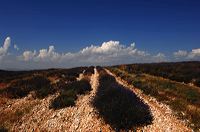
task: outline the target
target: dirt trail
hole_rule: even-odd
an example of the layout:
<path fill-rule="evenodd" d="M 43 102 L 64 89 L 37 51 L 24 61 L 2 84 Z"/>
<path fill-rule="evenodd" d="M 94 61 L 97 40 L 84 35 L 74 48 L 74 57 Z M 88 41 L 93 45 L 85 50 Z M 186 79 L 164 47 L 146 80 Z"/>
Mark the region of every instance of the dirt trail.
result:
<path fill-rule="evenodd" d="M 141 128 L 138 128 L 138 131 L 156 132 L 188 132 L 192 131 L 191 129 L 187 127 L 183 121 L 179 120 L 173 115 L 171 110 L 168 106 L 163 104 L 156 101 L 156 99 L 151 97 L 144 94 L 138 89 L 134 88 L 134 87 L 129 85 L 123 80 L 118 77 L 117 77 L 108 70 L 106 68 L 107 73 L 115 77 L 117 82 L 122 85 L 128 88 L 129 88 L 141 99 L 150 107 L 151 112 L 154 119 L 151 125 L 146 126 Z"/>
<path fill-rule="evenodd" d="M 111 131 L 111 130 L 110 126 L 105 124 L 102 119 L 98 117 L 97 111 L 95 110 L 91 104 L 91 102 L 93 99 L 96 93 L 99 83 L 99 75 L 96 69 L 97 68 L 94 69 L 95 73 L 91 76 L 91 80 L 90 82 L 92 89 L 88 94 L 79 96 L 76 102 L 76 105 L 72 107 L 69 107 L 57 110 L 49 109 L 49 103 L 60 94 L 57 93 L 46 98 L 42 100 L 38 100 L 40 103 L 33 108 L 30 113 L 29 113 L 22 117 L 22 119 L 13 126 L 12 131 L 25 131 L 23 130 L 30 131 L 57 131 L 78 132 L 95 132 L 95 131 L 99 132 L 100 130 L 105 131 Z M 23 100 L 26 101 L 28 100 Z"/>
<path fill-rule="evenodd" d="M 19 100 L 12 105 L 11 104 L 11 108 L 15 107 L 16 104 L 30 103 L 36 100 L 37 104 L 28 114 L 24 115 L 20 121 L 16 122 L 10 131 L 56 131 L 79 132 L 98 132 L 102 129 L 102 132 L 114 131 L 107 123 L 106 125 L 102 118 L 98 116 L 98 112 L 94 109 L 91 103 L 96 94 L 99 83 L 99 75 L 95 67 L 94 74 L 92 74 L 90 82 L 92 89 L 89 93 L 79 96 L 76 102 L 76 105 L 72 107 L 68 107 L 61 109 L 57 110 L 49 109 L 49 105 L 51 101 L 59 95 L 59 93 L 55 93 L 54 95 L 51 95 L 44 99 L 40 100 L 39 99 L 35 100 L 30 97 L 29 96 Z M 138 129 L 138 131 L 157 132 L 163 132 L 167 131 L 180 132 L 193 131 L 186 127 L 183 122 L 177 119 L 172 113 L 168 106 L 165 105 L 158 102 L 153 98 L 145 95 L 139 90 L 130 86 L 119 78 L 112 74 L 110 71 L 106 70 L 110 75 L 114 76 L 119 84 L 121 84 L 130 89 L 149 106 L 152 113 L 154 119 L 152 124 Z M 79 78 L 80 79 L 82 78 L 82 74 Z"/>
<path fill-rule="evenodd" d="M 99 75 L 95 67 L 94 72 L 96 72 L 92 75 L 90 84 L 91 82 L 92 92 L 91 90 L 90 94 L 86 95 L 77 102 L 77 108 L 74 112 L 74 117 L 73 115 L 72 120 L 73 120 L 71 126 L 68 130 L 69 131 L 78 131 L 91 132 L 103 130 L 110 131 L 110 127 L 104 124 L 102 120 L 97 116 L 97 112 L 93 107 L 91 104 L 91 102 L 93 99 L 96 93 L 99 83 Z"/>

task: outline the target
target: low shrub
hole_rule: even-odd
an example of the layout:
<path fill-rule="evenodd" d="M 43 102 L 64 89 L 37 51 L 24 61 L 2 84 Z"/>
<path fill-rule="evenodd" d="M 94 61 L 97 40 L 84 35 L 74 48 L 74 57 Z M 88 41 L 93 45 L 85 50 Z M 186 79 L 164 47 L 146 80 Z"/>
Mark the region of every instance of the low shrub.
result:
<path fill-rule="evenodd" d="M 90 75 L 94 74 L 94 66 L 92 66 L 88 67 L 84 72 L 84 75 Z"/>
<path fill-rule="evenodd" d="M 149 110 L 149 107 L 145 104 L 131 91 L 116 82 L 115 78 L 107 74 L 104 70 L 99 70 L 100 76 L 100 81 L 99 79 L 100 84 L 95 97 L 92 103 L 94 107 L 98 110 L 99 114 L 105 121 L 107 123 L 114 129 L 119 130 L 125 130 L 132 129 L 137 126 L 141 126 L 145 125 L 150 124 L 152 120 L 152 116 Z"/>
<path fill-rule="evenodd" d="M 60 95 L 51 102 L 50 107 L 50 108 L 57 109 L 66 108 L 64 107 L 74 106 L 75 104 L 76 98 L 77 100 L 77 95 L 79 95 L 84 94 L 91 90 L 91 86 L 90 85 L 89 80 L 83 79 L 82 80 L 73 82 L 66 85 L 66 87 L 63 87 L 61 91 L 60 90 Z"/>
<path fill-rule="evenodd" d="M 66 107 L 73 106 L 75 105 L 75 101 L 77 97 L 75 95 L 74 97 L 75 93 L 73 96 L 70 96 L 66 94 L 61 94 L 61 95 L 54 99 L 54 100 L 51 104 L 50 108 L 58 109 Z"/>
<path fill-rule="evenodd" d="M 19 80 L 14 83 L 9 87 L 0 91 L 1 95 L 3 95 L 10 98 L 21 98 L 27 96 L 30 92 L 31 91 L 35 91 L 36 94 L 35 94 L 37 98 L 43 98 L 50 94 L 54 93 L 54 90 L 52 86 L 51 88 L 50 82 L 49 80 L 42 76 L 33 76 L 33 77 L 26 79 Z"/>

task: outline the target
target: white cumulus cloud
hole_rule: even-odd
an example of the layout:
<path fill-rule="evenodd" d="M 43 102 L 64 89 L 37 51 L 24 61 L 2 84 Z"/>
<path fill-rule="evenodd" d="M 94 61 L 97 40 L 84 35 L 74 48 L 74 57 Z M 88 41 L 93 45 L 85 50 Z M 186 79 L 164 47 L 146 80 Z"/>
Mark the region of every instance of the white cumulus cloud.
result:
<path fill-rule="evenodd" d="M 161 53 L 156 54 L 158 55 L 153 56 L 154 62 L 162 62 L 167 61 L 166 58 L 165 54 Z"/>
<path fill-rule="evenodd" d="M 55 50 L 54 46 L 49 46 L 49 49 L 41 49 L 39 52 L 39 53 L 36 58 L 37 61 L 56 61 L 60 59 L 60 54 L 56 52 L 55 51 Z"/>
<path fill-rule="evenodd" d="M 178 58 L 179 57 L 186 57 L 188 54 L 188 52 L 184 50 L 179 50 L 176 52 L 174 52 L 174 56 Z"/>
<path fill-rule="evenodd" d="M 197 58 L 195 59 L 199 58 L 200 60 L 199 56 L 200 58 L 200 48 L 196 49 L 191 49 L 193 50 L 189 53 L 188 58 Z"/>
<path fill-rule="evenodd" d="M 43 48 L 39 50 L 26 50 L 21 53 L 18 49 L 19 49 L 17 45 L 14 45 L 14 49 L 18 50 L 18 55 L 7 52 L 11 44 L 11 40 L 10 37 L 7 37 L 2 47 L 0 47 L 0 69 L 2 68 L 7 69 L 5 68 L 13 69 L 11 68 L 28 69 L 54 68 L 64 68 L 80 66 L 97 65 L 112 65 L 130 63 L 137 63 L 156 62 L 173 61 L 178 59 L 181 60 L 200 60 L 200 49 L 194 49 L 191 51 L 179 50 L 171 54 L 171 56 L 167 56 L 163 53 L 160 52 L 154 55 L 147 52 L 143 50 L 137 49 L 135 43 L 133 43 L 127 46 L 123 44 L 118 41 L 112 41 L 104 42 L 100 45 L 91 45 L 82 49 L 77 52 L 57 52 L 55 46 L 52 45 L 47 48 Z"/>
<path fill-rule="evenodd" d="M 32 61 L 32 63 L 39 63 L 42 65 L 48 65 L 53 67 L 57 66 L 62 67 L 85 66 L 83 65 L 109 65 L 114 64 L 129 63 L 138 62 L 149 61 L 153 58 L 146 59 L 149 57 L 146 57 L 151 55 L 147 53 L 147 52 L 136 49 L 134 43 L 130 44 L 130 46 L 126 46 L 122 44 L 121 45 L 119 41 L 110 41 L 102 43 L 100 46 L 96 46 L 92 45 L 85 48 L 84 48 L 78 52 L 70 53 L 72 52 L 63 53 L 59 53 L 55 51 L 55 47 L 50 45 L 48 49 L 41 49 L 37 52 L 38 51 L 24 51 L 23 55 L 18 58 L 23 58 L 20 60 L 27 61 Z"/>
<path fill-rule="evenodd" d="M 76 58 L 75 60 L 83 61 L 88 64 L 108 64 L 106 65 L 112 64 L 127 63 L 129 62 L 140 61 L 141 58 L 143 58 L 149 54 L 144 51 L 141 51 L 135 48 L 135 45 L 131 44 L 130 46 L 126 46 L 122 44 L 121 45 L 119 41 L 107 41 L 109 42 L 105 42 L 101 44 L 103 45 L 97 46 L 92 45 L 83 49 L 78 53 L 69 53 L 62 56 L 63 59 Z"/>
<path fill-rule="evenodd" d="M 176 59 L 189 60 L 200 60 L 200 48 L 196 48 L 198 49 L 192 49 L 192 51 L 180 50 L 177 51 L 173 53 L 173 54 Z"/>
<path fill-rule="evenodd" d="M 10 46 L 11 42 L 11 41 L 10 37 L 7 37 L 4 42 L 3 46 L 1 47 L 0 48 L 0 58 L 1 58 L 6 55 Z"/>
<path fill-rule="evenodd" d="M 36 51 L 35 50 L 33 51 L 24 51 L 22 56 L 24 61 L 28 61 L 33 60 L 33 59 L 35 56 L 36 55 Z"/>

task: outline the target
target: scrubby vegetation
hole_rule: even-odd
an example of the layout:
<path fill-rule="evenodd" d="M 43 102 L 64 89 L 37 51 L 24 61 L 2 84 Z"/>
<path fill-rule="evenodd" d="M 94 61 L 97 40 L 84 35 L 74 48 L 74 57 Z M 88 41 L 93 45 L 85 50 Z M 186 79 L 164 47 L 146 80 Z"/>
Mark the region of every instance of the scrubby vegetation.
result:
<path fill-rule="evenodd" d="M 13 124 L 20 121 L 23 116 L 27 114 L 40 102 L 51 94 L 60 93 L 58 97 L 50 103 L 50 108 L 57 109 L 63 108 L 69 106 L 73 106 L 78 96 L 79 95 L 84 94 L 92 89 L 89 82 L 90 76 L 92 72 L 92 67 L 89 68 L 85 67 L 77 67 L 79 68 L 63 69 L 53 69 L 45 70 L 23 71 L 0 71 L 0 105 L 1 109 L 0 110 L 0 131 L 5 131 L 11 129 Z M 77 81 L 80 73 L 83 73 L 83 71 L 87 71 L 85 74 L 86 77 L 84 79 Z M 26 103 L 19 104 L 16 101 L 16 99 L 20 99 L 18 100 Z M 23 97 L 28 97 L 26 96 L 30 95 L 27 100 Z M 12 104 L 13 100 L 15 102 L 16 103 Z"/>
<path fill-rule="evenodd" d="M 90 66 L 92 67 L 84 68 L 80 73 L 82 72 L 84 76 L 85 77 L 80 80 L 77 80 L 77 79 L 73 81 L 71 79 L 71 81 L 67 83 L 61 82 L 57 84 L 57 87 L 59 87 L 59 96 L 52 101 L 49 107 L 55 109 L 59 109 L 64 108 L 70 106 L 74 106 L 77 99 L 78 95 L 81 95 L 87 93 L 89 91 L 91 91 L 90 80 L 90 78 L 89 78 L 94 72 L 94 67 Z M 71 74 L 71 76 L 72 78 L 74 74 Z"/>
<path fill-rule="evenodd" d="M 169 62 L 171 63 L 159 63 L 141 64 L 134 64 L 115 66 L 123 70 L 125 70 L 129 72 L 137 74 L 140 73 L 146 73 L 152 75 L 159 76 L 180 82 L 189 83 L 191 83 L 197 86 L 200 86 L 200 62 L 173 62 L 175 63 Z"/>
<path fill-rule="evenodd" d="M 143 125 L 150 124 L 152 120 L 152 117 L 148 106 L 141 101 L 133 92 L 126 88 L 116 82 L 115 78 L 107 74 L 103 69 L 99 68 L 98 69 L 100 76 L 100 81 L 99 79 L 100 84 L 93 102 L 93 106 L 98 110 L 100 116 L 104 119 L 106 123 L 110 124 L 115 130 L 124 130 L 133 129 L 134 127 Z"/>
<path fill-rule="evenodd" d="M 15 98 L 21 98 L 27 96 L 32 90 L 34 93 L 33 97 L 34 96 L 38 98 L 43 98 L 49 95 L 54 93 L 61 88 L 67 83 L 76 81 L 76 79 L 79 75 L 81 73 L 86 69 L 88 69 L 85 67 L 78 67 L 80 68 L 64 69 L 53 69 L 45 70 L 25 71 L 20 72 L 14 71 L 8 71 L 7 77 L 6 75 L 6 71 L 1 71 L 3 74 L 0 75 L 1 79 L 0 83 L 6 84 L 7 82 L 8 86 L 8 87 L 1 89 L 0 90 L 0 96 L 2 97 Z"/>
<path fill-rule="evenodd" d="M 35 96 L 39 98 L 43 98 L 47 96 L 49 94 L 54 93 L 55 90 L 53 88 L 50 84 L 50 81 L 46 78 L 42 76 L 38 76 L 38 75 L 27 79 L 17 80 L 16 82 L 12 83 L 12 85 L 7 88 L 0 91 L 1 93 L 1 95 L 11 98 L 21 98 L 26 96 L 32 91 L 36 92 L 35 93 Z"/>
<path fill-rule="evenodd" d="M 94 75 L 94 66 L 92 66 L 88 67 L 84 72 L 83 71 L 84 75 L 89 75 L 90 77 L 93 73 Z"/>
<path fill-rule="evenodd" d="M 51 102 L 50 107 L 50 108 L 57 109 L 58 109 L 70 106 L 74 106 L 75 104 L 75 102 L 77 98 L 77 96 L 85 93 L 91 90 L 91 86 L 90 85 L 89 80 L 83 79 L 82 80 L 73 82 L 68 84 L 64 87 L 62 89 L 60 92 L 60 95 Z"/>
<path fill-rule="evenodd" d="M 0 83 L 11 83 L 11 82 L 16 80 L 17 79 L 21 79 L 35 75 L 39 75 L 47 77 L 51 77 L 54 76 L 58 77 L 62 78 L 60 77 L 66 77 L 64 78 L 75 80 L 79 75 L 79 73 L 81 73 L 86 69 L 88 68 L 86 67 L 75 67 L 77 68 L 65 69 L 55 69 L 39 70 L 23 71 L 8 71 L 0 70 Z"/>
<path fill-rule="evenodd" d="M 113 68 L 109 68 L 110 70 L 118 76 L 125 80 L 131 85 L 133 85 L 138 88 L 142 90 L 145 94 L 150 95 L 154 97 L 159 101 L 163 102 L 169 105 L 175 112 L 178 116 L 184 119 L 188 119 L 190 122 L 191 127 L 195 130 L 198 130 L 200 127 L 200 92 L 199 88 L 179 83 L 165 79 L 158 77 L 152 76 L 147 74 L 141 73 L 130 72 L 130 68 L 129 70 L 124 70 L 117 68 L 111 67 Z"/>

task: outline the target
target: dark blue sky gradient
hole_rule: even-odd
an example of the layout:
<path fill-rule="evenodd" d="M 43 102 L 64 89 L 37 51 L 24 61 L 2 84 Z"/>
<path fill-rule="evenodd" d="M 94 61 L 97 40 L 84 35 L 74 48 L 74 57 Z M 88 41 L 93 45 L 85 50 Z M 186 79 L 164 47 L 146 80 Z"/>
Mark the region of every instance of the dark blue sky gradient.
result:
<path fill-rule="evenodd" d="M 142 50 L 146 50 L 152 53 L 161 52 L 166 53 L 166 54 L 180 49 L 189 50 L 200 47 L 200 0 L 64 0 L 55 0 L 54 1 L 48 0 L 0 0 L 0 35 L 1 45 L 6 36 L 10 36 L 13 43 L 15 43 L 22 49 L 37 49 L 46 48 L 52 44 L 56 47 L 56 50 L 61 52 L 68 51 L 77 51 L 91 44 L 100 44 L 105 41 L 114 40 L 118 40 L 124 44 L 129 44 L 136 41 L 136 47 Z"/>

